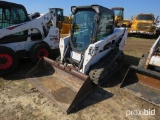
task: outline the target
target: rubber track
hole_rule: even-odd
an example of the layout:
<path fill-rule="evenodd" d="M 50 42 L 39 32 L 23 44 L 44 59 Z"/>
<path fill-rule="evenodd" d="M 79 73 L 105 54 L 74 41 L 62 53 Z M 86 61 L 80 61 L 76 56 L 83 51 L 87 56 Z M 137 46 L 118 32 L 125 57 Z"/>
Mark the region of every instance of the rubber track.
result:
<path fill-rule="evenodd" d="M 90 79 L 96 84 L 100 85 L 104 82 L 106 82 L 102 79 L 106 78 L 104 79 L 106 80 L 112 76 L 113 75 L 118 71 L 118 68 L 120 68 L 120 64 L 119 66 L 115 68 L 113 67 L 115 63 L 115 62 L 119 56 L 119 55 L 123 53 L 124 52 L 120 51 L 117 47 L 116 49 L 113 49 L 104 57 L 97 63 L 91 67 L 91 69 L 89 73 Z M 109 72 L 109 73 L 107 76 L 107 72 Z"/>

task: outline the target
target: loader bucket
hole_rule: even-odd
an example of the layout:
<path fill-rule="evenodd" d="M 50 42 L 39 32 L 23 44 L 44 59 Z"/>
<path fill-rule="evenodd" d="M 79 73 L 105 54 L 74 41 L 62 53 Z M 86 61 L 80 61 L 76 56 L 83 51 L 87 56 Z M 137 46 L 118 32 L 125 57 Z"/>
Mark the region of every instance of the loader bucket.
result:
<path fill-rule="evenodd" d="M 78 106 L 78 104 L 84 100 L 87 96 L 89 96 L 94 89 L 95 88 L 95 84 L 92 83 L 88 76 L 81 73 L 50 59 L 43 57 L 39 62 L 26 76 L 27 80 L 29 81 L 42 93 L 53 100 L 55 103 L 64 113 L 69 114 L 74 108 Z"/>
<path fill-rule="evenodd" d="M 120 87 L 124 89 L 126 91 L 133 94 L 134 95 L 143 99 L 158 106 L 160 106 L 160 73 L 147 69 L 142 68 L 135 66 L 131 65 L 126 74 Z"/>

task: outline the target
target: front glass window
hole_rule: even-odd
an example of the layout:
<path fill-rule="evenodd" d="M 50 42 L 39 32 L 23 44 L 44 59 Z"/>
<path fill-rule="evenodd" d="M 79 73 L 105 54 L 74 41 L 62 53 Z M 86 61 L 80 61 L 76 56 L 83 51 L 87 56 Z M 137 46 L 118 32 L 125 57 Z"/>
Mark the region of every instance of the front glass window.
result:
<path fill-rule="evenodd" d="M 102 13 L 102 15 L 101 15 L 99 24 L 96 38 L 96 41 L 101 40 L 102 40 L 102 38 L 106 37 L 112 33 L 113 31 L 113 24 L 114 20 L 113 19 L 113 15 L 112 14 L 104 13 L 106 12 Z"/>
<path fill-rule="evenodd" d="M 138 15 L 136 19 L 139 20 L 153 20 L 155 18 L 151 15 Z"/>
<path fill-rule="evenodd" d="M 9 8 L 5 8 L 4 10 L 4 8 L 0 8 L 0 28 L 4 28 L 10 26 L 11 24 L 10 19 L 11 17 L 11 13 Z"/>
<path fill-rule="evenodd" d="M 19 23 L 25 22 L 26 18 L 26 16 L 24 10 L 22 8 L 8 7 L 9 8 L 5 7 L 2 6 L 0 9 L 0 28 L 4 28 L 17 24 L 21 24 Z"/>
<path fill-rule="evenodd" d="M 12 22 L 16 24 L 18 24 L 24 22 L 25 22 L 26 18 L 25 14 L 23 10 L 24 9 L 18 8 L 14 8 L 13 6 L 12 11 Z"/>
<path fill-rule="evenodd" d="M 82 51 L 86 49 L 89 45 L 91 42 L 91 36 L 93 31 L 94 21 L 94 16 L 97 14 L 93 11 L 89 10 L 86 10 L 82 11 L 78 11 L 74 16 L 74 20 L 72 28 L 72 32 L 71 43 L 72 47 L 78 51 Z"/>
<path fill-rule="evenodd" d="M 114 10 L 115 15 L 120 17 L 121 15 L 122 17 L 122 11 L 120 10 Z"/>

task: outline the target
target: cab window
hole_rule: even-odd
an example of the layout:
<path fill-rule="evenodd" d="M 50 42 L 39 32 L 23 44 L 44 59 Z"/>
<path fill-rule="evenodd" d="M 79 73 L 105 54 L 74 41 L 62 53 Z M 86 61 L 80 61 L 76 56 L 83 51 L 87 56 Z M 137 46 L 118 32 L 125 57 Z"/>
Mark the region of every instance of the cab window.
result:
<path fill-rule="evenodd" d="M 109 13 L 102 13 L 102 15 L 101 15 L 99 23 L 98 28 L 96 39 L 97 41 L 102 39 L 102 38 L 106 37 L 112 33 L 113 33 L 113 24 L 114 20 L 113 17 L 114 19 L 113 15 L 107 14 Z"/>

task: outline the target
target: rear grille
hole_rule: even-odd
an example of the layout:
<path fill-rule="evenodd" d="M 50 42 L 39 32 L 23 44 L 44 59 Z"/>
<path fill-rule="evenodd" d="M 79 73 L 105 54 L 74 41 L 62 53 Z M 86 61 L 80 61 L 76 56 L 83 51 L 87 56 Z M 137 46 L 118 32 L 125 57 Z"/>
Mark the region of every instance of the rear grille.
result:
<path fill-rule="evenodd" d="M 137 30 L 149 30 L 151 28 L 151 24 L 147 23 L 138 23 L 137 26 Z"/>

